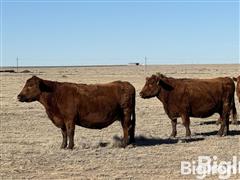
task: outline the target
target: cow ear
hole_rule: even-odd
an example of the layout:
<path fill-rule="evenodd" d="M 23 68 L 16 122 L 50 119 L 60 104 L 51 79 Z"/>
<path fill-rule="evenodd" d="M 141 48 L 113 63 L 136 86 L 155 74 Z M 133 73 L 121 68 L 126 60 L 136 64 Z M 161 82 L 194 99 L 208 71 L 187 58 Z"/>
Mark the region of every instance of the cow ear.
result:
<path fill-rule="evenodd" d="M 48 85 L 44 80 L 40 80 L 39 85 L 40 91 L 43 92 L 51 92 L 52 90 L 51 86 Z"/>
<path fill-rule="evenodd" d="M 235 77 L 231 78 L 235 81 L 237 81 L 237 78 Z"/>
<path fill-rule="evenodd" d="M 174 89 L 171 85 L 160 79 L 158 82 L 159 85 L 164 89 L 168 91 L 170 91 Z"/>

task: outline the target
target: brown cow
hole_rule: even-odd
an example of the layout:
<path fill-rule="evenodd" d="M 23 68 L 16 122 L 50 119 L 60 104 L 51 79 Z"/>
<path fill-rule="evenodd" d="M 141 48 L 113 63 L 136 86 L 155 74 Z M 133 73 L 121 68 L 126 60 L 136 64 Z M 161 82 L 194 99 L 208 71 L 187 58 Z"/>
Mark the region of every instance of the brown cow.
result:
<path fill-rule="evenodd" d="M 205 118 L 210 116 L 215 113 L 219 113 L 222 120 L 221 122 L 221 126 L 218 132 L 218 136 L 227 135 L 229 128 L 229 115 L 232 108 L 235 118 L 236 116 L 236 111 L 234 99 L 234 94 L 235 88 L 233 80 L 230 78 L 200 79 L 178 79 L 167 77 L 161 74 L 153 75 L 146 79 L 146 83 L 141 92 L 140 93 L 141 98 L 149 98 L 156 97 L 163 103 L 164 109 L 168 116 L 171 120 L 172 126 L 172 131 L 171 136 L 175 137 L 177 133 L 176 126 L 178 117 L 182 117 L 182 122 L 186 129 L 186 136 L 190 136 L 191 132 L 189 127 L 190 121 L 190 117 L 196 117 Z"/>
<path fill-rule="evenodd" d="M 74 145 L 74 135 L 75 125 L 93 129 L 101 129 L 106 127 L 113 123 L 116 120 L 120 120 L 122 125 L 124 135 L 123 144 L 124 148 L 128 143 L 132 143 L 136 140 L 134 139 L 135 125 L 135 88 L 128 82 L 117 81 L 106 84 L 97 84 L 91 85 L 49 81 L 41 79 L 35 76 L 31 77 L 33 78 L 28 79 L 22 91 L 18 96 L 19 101 L 24 102 L 29 102 L 38 101 L 45 107 L 47 115 L 58 128 L 61 128 L 63 139 L 61 148 L 65 148 L 72 149 Z M 69 139 L 69 143 L 67 148 L 67 139 Z M 130 141 L 127 140 L 130 135 Z"/>
<path fill-rule="evenodd" d="M 233 76 L 233 80 L 237 82 L 236 93 L 240 104 L 240 76 L 236 77 L 238 78 L 234 77 Z"/>

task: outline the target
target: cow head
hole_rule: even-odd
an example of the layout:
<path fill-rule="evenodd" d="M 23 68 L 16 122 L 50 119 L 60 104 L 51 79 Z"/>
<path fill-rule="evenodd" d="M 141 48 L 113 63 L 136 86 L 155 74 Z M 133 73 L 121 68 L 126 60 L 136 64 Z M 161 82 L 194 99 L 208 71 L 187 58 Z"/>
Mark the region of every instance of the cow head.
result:
<path fill-rule="evenodd" d="M 235 80 L 233 81 L 240 82 L 240 76 L 236 77 L 238 78 L 234 77 L 231 79 Z"/>
<path fill-rule="evenodd" d="M 236 93 L 240 104 L 240 76 L 236 77 L 238 78 L 234 77 L 232 79 L 237 82 L 236 91 Z"/>
<path fill-rule="evenodd" d="M 147 77 L 146 80 L 146 82 L 140 93 L 140 96 L 143 98 L 149 98 L 157 96 L 160 92 L 162 88 L 168 91 L 172 90 L 173 88 L 173 87 L 169 85 L 169 84 L 165 82 L 165 78 L 167 77 L 160 75 L 152 75 L 151 77 Z"/>
<path fill-rule="evenodd" d="M 232 79 L 237 82 L 237 94 L 239 97 L 239 102 L 240 100 L 240 76 L 236 77 L 238 78 L 234 77 Z"/>
<path fill-rule="evenodd" d="M 21 102 L 32 102 L 38 100 L 39 100 L 40 95 L 43 90 L 45 89 L 43 80 L 35 76 L 33 76 L 33 77 L 27 80 L 25 84 L 25 85 L 22 90 L 18 96 L 18 100 Z"/>

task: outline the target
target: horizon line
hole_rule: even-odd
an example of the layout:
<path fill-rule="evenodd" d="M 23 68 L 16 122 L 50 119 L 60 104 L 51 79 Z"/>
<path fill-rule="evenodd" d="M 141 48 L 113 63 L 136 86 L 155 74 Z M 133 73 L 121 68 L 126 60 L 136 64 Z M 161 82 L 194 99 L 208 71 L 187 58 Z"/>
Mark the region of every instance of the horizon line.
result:
<path fill-rule="evenodd" d="M 141 64 L 137 65 L 134 63 L 131 63 L 127 64 L 102 64 L 84 65 L 34 65 L 18 66 L 2 66 L 0 67 L 1 69 L 6 68 L 51 68 L 68 67 L 110 67 L 127 66 L 145 66 L 145 64 Z M 189 63 L 183 64 L 179 64 L 175 63 L 177 64 L 147 64 L 147 66 L 171 66 L 178 65 L 176 66 L 189 65 L 240 65 L 240 63 L 201 63 L 193 64 Z"/>

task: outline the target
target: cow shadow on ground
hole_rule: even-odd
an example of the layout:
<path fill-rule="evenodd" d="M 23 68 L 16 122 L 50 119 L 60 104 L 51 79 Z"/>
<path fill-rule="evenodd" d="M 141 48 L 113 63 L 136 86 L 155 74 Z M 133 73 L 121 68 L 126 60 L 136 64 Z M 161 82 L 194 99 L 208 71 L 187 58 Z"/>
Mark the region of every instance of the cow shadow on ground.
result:
<path fill-rule="evenodd" d="M 136 136 L 135 139 L 136 143 L 135 141 L 135 146 L 152 146 L 164 144 L 175 144 L 180 142 L 184 143 L 188 143 L 191 142 L 204 140 L 204 138 L 203 137 L 199 137 L 183 138 L 164 138 L 166 139 L 162 138 L 149 137 L 141 136 Z"/>
<path fill-rule="evenodd" d="M 213 121 L 206 121 L 200 122 L 200 125 L 213 125 L 213 124 L 217 125 L 216 122 L 218 121 L 215 120 L 211 120 Z"/>
<path fill-rule="evenodd" d="M 215 125 L 213 124 L 217 125 L 219 125 L 215 123 L 218 121 L 214 120 L 211 120 L 213 121 L 206 121 L 200 122 L 200 125 Z M 240 120 L 239 122 L 238 120 L 236 125 L 240 125 Z M 231 125 L 231 120 L 230 123 Z"/>
<path fill-rule="evenodd" d="M 236 125 L 240 125 L 240 120 L 239 122 L 238 120 Z"/>
<path fill-rule="evenodd" d="M 218 131 L 211 131 L 211 132 L 198 133 L 194 133 L 197 135 L 208 136 L 217 136 Z M 240 131 L 234 130 L 230 130 L 228 136 L 233 136 L 240 135 Z"/>

